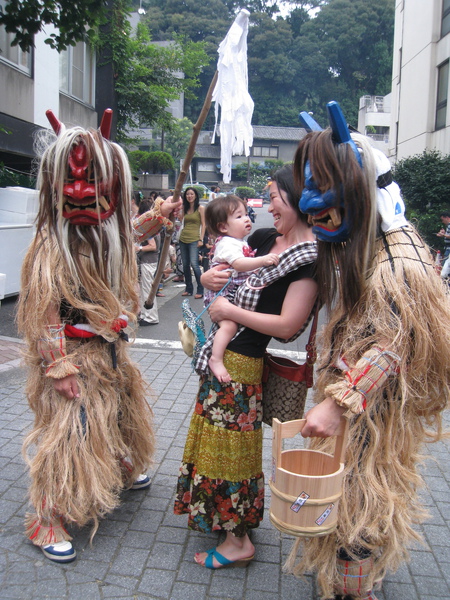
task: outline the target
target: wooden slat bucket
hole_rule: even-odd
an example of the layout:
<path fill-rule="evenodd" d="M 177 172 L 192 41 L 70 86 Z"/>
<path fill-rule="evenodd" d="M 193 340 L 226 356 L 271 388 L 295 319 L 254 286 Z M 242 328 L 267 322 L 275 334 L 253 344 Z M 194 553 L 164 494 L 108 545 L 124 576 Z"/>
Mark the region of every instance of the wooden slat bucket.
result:
<path fill-rule="evenodd" d="M 272 470 L 271 479 L 269 483 L 272 493 L 270 509 L 270 520 L 277 529 L 290 535 L 312 537 L 327 535 L 336 528 L 338 503 L 342 493 L 342 482 L 344 469 L 343 458 L 345 450 L 347 431 L 347 421 L 343 419 L 336 437 L 334 455 L 315 450 L 305 449 L 282 450 L 283 439 L 292 438 L 301 432 L 307 420 L 298 420 L 281 423 L 278 419 L 273 419 Z"/>

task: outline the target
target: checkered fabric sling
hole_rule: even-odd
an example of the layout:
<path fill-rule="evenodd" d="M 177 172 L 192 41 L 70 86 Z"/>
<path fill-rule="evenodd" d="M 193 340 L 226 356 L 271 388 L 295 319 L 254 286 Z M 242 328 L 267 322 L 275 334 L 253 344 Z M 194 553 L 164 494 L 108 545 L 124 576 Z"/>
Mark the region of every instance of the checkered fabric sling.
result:
<path fill-rule="evenodd" d="M 315 262 L 317 255 L 317 243 L 308 241 L 292 246 L 280 254 L 280 264 L 263 267 L 250 275 L 244 283 L 237 288 L 233 302 L 236 305 L 247 310 L 255 311 L 261 292 L 264 288 L 302 266 Z M 200 352 L 195 367 L 196 372 L 201 375 L 209 372 L 208 362 L 211 355 L 214 336 L 218 328 L 217 324 L 213 323 L 207 339 Z M 275 338 L 280 341 L 287 343 L 296 339 L 306 328 L 312 316 L 312 312 L 300 330 L 288 340 Z M 245 328 L 240 325 L 234 338 Z"/>

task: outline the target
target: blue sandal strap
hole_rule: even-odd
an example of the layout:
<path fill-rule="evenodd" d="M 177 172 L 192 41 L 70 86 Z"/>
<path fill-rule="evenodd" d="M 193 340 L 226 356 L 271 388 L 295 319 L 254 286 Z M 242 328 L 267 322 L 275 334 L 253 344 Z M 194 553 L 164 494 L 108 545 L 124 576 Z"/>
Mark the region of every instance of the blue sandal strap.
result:
<path fill-rule="evenodd" d="M 214 567 L 213 560 L 215 558 L 217 562 L 223 566 L 230 564 L 233 562 L 225 557 L 216 550 L 216 547 L 207 552 L 207 556 L 205 560 L 205 567 L 210 569 L 214 569 L 218 567 Z"/>

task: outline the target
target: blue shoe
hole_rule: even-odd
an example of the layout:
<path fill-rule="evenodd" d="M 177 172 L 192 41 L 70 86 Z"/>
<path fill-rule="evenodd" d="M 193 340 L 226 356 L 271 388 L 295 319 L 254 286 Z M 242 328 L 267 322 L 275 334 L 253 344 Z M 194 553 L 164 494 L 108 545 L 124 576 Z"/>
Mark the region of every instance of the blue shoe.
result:
<path fill-rule="evenodd" d="M 205 560 L 204 566 L 209 569 L 218 569 L 229 566 L 234 567 L 247 567 L 254 557 L 254 554 L 250 557 L 233 561 L 228 559 L 218 552 L 216 548 L 207 551 L 207 556 Z M 213 558 L 220 564 L 216 567 L 214 565 Z M 202 563 L 198 563 L 196 559 L 197 565 Z"/>
<path fill-rule="evenodd" d="M 54 562 L 63 563 L 68 563 L 74 561 L 76 558 L 76 552 L 72 545 L 69 541 L 62 541 L 53 544 L 49 544 L 41 547 L 43 554 L 49 559 Z"/>
<path fill-rule="evenodd" d="M 132 485 L 130 489 L 133 490 L 138 490 L 147 489 L 151 484 L 151 478 L 146 474 L 142 474 L 138 476 L 138 477 Z"/>

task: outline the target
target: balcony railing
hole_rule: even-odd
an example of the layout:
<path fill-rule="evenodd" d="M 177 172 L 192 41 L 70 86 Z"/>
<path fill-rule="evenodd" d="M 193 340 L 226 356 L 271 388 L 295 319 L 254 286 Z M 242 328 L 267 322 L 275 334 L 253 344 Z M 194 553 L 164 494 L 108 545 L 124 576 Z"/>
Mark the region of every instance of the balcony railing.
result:
<path fill-rule="evenodd" d="M 386 112 L 390 112 L 390 106 L 386 106 L 385 99 L 383 96 L 371 96 L 367 95 L 360 98 L 360 109 L 365 109 L 365 112 L 378 112 L 382 113 Z"/>

